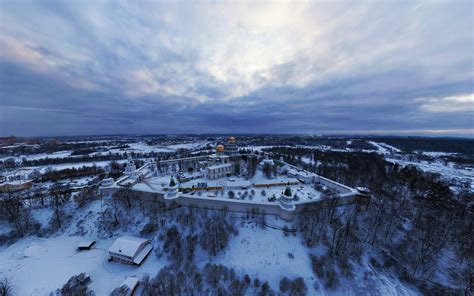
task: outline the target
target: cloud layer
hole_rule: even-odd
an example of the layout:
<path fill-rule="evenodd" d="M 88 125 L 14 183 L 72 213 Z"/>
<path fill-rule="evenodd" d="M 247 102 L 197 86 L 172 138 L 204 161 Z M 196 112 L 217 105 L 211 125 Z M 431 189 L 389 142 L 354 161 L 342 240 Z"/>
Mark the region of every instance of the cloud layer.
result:
<path fill-rule="evenodd" d="M 202 3 L 67 1 L 9 1 L 0 1 L 0 134 L 42 135 L 141 133 L 380 133 L 473 136 L 473 74 L 473 2 L 334 2 L 220 2 Z"/>

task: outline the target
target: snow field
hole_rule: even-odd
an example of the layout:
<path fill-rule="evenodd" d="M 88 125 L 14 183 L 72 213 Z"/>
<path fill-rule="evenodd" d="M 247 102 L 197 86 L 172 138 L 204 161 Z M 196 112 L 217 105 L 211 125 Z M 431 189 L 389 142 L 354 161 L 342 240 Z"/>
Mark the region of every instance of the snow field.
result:
<path fill-rule="evenodd" d="M 300 238 L 290 235 L 285 237 L 282 230 L 268 228 L 262 229 L 256 227 L 240 227 L 238 235 L 231 240 L 230 247 L 225 253 L 217 255 L 213 261 L 233 268 L 237 271 L 243 274 L 247 273 L 252 277 L 256 276 L 262 281 L 268 281 L 271 287 L 275 290 L 279 290 L 279 284 L 282 277 L 285 276 L 291 279 L 298 277 L 303 277 L 308 287 L 308 293 L 314 294 L 313 288 L 314 278 L 311 266 L 311 261 L 306 247 L 301 244 Z M 291 259 L 288 255 L 290 252 L 295 258 Z"/>
<path fill-rule="evenodd" d="M 150 253 L 141 266 L 137 267 L 107 261 L 107 251 L 115 239 L 97 239 L 93 237 L 70 236 L 61 236 L 53 238 L 47 238 L 29 237 L 21 240 L 0 252 L 0 276 L 7 276 L 14 285 L 15 295 L 34 296 L 45 295 L 63 286 L 71 276 L 84 272 L 90 276 L 92 281 L 89 287 L 99 295 L 108 295 L 128 276 L 136 276 L 140 278 L 146 275 L 154 276 L 166 263 L 164 259 L 158 260 L 154 253 Z M 76 248 L 80 241 L 96 239 L 96 244 L 91 251 L 77 252 Z"/>

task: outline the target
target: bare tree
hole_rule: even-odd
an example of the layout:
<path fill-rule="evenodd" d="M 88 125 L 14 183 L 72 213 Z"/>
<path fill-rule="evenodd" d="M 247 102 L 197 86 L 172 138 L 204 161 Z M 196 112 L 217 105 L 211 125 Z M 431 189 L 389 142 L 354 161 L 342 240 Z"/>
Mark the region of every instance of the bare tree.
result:
<path fill-rule="evenodd" d="M 0 279 L 0 296 L 9 296 L 13 295 L 13 287 L 12 285 L 7 278 L 2 278 L 4 279 Z"/>

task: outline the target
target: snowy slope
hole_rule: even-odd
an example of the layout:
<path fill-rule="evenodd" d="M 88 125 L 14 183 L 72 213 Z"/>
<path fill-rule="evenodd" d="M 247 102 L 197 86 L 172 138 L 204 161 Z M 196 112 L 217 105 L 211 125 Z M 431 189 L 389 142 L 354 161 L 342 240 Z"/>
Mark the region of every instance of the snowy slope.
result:
<path fill-rule="evenodd" d="M 14 285 L 15 295 L 34 296 L 46 295 L 65 284 L 70 277 L 85 271 L 92 278 L 91 288 L 99 295 L 107 295 L 123 281 L 125 277 L 135 275 L 140 277 L 147 274 L 153 277 L 166 263 L 163 258 L 160 262 L 152 252 L 140 267 L 134 267 L 107 261 L 107 249 L 113 244 L 113 239 L 97 240 L 95 248 L 89 251 L 77 252 L 76 247 L 80 241 L 91 239 L 95 237 L 61 236 L 53 238 L 46 238 L 30 237 L 21 240 L 0 252 L 0 275 L 6 275 Z"/>
<path fill-rule="evenodd" d="M 314 278 L 311 266 L 311 262 L 306 248 L 300 242 L 300 238 L 293 236 L 287 236 L 286 238 L 281 230 L 273 229 L 269 228 L 263 229 L 248 226 L 239 229 L 239 234 L 233 238 L 230 249 L 216 257 L 214 261 L 233 268 L 237 271 L 248 274 L 252 277 L 257 276 L 262 280 L 267 280 L 274 290 L 278 290 L 280 280 L 284 276 L 290 278 L 303 277 L 310 291 Z M 289 258 L 288 253 L 294 254 L 294 259 Z"/>

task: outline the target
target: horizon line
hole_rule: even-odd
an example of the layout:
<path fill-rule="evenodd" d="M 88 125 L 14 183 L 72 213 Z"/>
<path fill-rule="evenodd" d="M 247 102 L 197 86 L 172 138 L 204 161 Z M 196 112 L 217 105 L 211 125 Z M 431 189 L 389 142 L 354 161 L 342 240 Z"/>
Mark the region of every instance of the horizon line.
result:
<path fill-rule="evenodd" d="M 134 136 L 138 137 L 165 136 L 232 136 L 230 135 L 239 136 L 295 136 L 318 137 L 356 137 L 368 138 L 373 137 L 380 138 L 384 137 L 403 138 L 444 138 L 465 139 L 474 140 L 474 130 L 471 135 L 442 135 L 434 133 L 430 134 L 422 135 L 414 133 L 413 134 L 395 133 L 353 133 L 349 132 L 343 133 L 285 133 L 212 133 L 127 133 L 105 134 L 86 134 L 64 135 L 41 135 L 37 136 L 19 135 L 12 134 L 10 135 L 0 135 L 0 138 L 6 138 L 13 137 L 23 139 L 37 139 L 60 138 L 87 137 L 115 137 Z"/>

